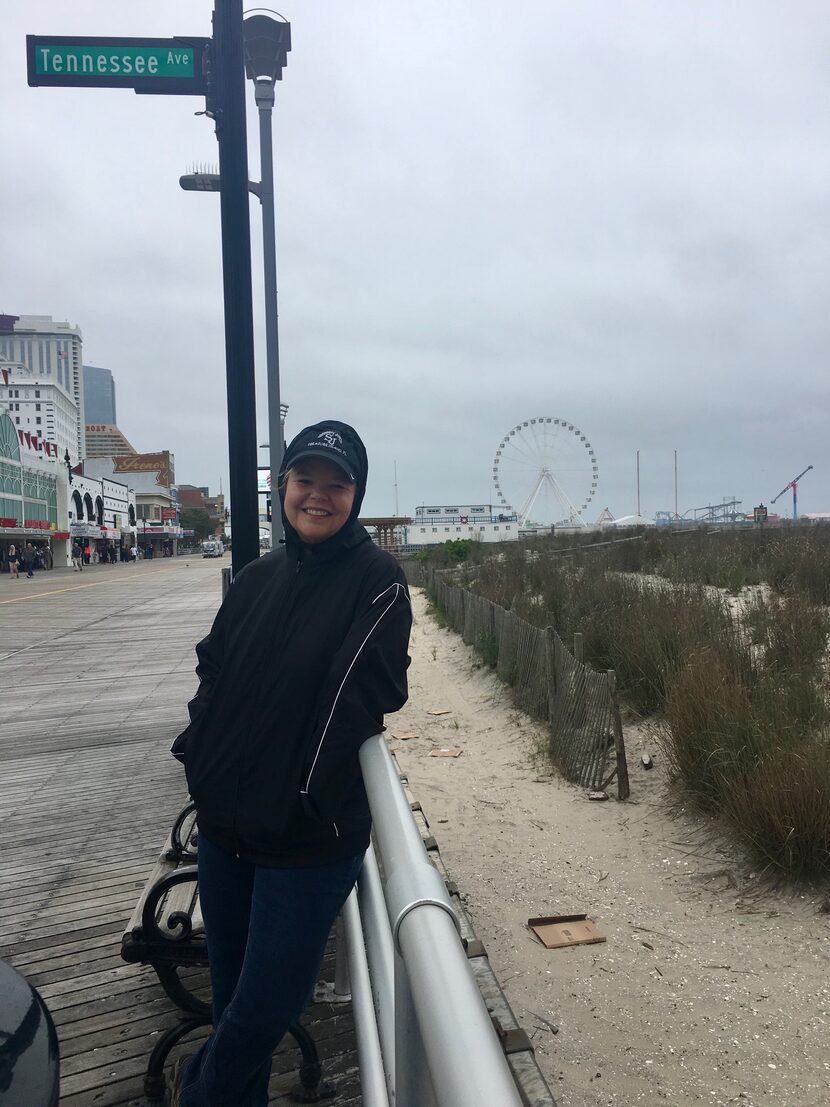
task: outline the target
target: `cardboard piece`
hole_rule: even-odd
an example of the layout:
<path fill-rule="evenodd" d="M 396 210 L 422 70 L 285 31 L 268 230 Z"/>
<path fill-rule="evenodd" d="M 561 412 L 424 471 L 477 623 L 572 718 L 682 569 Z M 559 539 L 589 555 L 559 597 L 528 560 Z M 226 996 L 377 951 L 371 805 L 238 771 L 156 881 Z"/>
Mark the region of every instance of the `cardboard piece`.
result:
<path fill-rule="evenodd" d="M 417 732 L 406 732 L 404 733 L 392 733 L 392 737 L 398 740 L 405 741 L 413 739 L 420 737 Z"/>
<path fill-rule="evenodd" d="M 445 715 L 450 713 L 450 709 L 441 709 L 437 710 L 428 710 L 426 714 L 433 716 L 438 716 Z"/>
<path fill-rule="evenodd" d="M 463 753 L 462 749 L 458 748 L 434 748 L 430 751 L 429 756 L 436 757 L 448 757 L 457 758 Z"/>
<path fill-rule="evenodd" d="M 580 914 L 529 918 L 527 924 L 548 949 L 562 948 L 579 944 L 605 943 L 606 938 L 598 929 L 595 923 L 584 914 Z"/>

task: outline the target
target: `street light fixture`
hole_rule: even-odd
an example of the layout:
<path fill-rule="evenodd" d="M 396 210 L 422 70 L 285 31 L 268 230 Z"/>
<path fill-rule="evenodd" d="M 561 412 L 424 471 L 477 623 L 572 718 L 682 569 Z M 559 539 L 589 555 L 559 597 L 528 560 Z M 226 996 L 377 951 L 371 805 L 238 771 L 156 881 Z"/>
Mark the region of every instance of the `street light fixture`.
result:
<path fill-rule="evenodd" d="M 220 178 L 219 174 L 211 172 L 196 171 L 190 174 L 182 175 L 179 179 L 180 186 L 184 191 L 221 192 Z M 248 191 L 254 195 L 261 201 L 261 186 L 259 182 L 247 181 Z"/>

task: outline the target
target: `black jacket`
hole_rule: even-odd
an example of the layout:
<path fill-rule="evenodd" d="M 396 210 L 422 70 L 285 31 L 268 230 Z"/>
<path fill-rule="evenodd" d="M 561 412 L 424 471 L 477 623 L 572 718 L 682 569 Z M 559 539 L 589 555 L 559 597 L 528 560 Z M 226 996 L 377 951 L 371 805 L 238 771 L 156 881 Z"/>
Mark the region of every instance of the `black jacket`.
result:
<path fill-rule="evenodd" d="M 172 753 L 184 762 L 189 789 L 196 804 L 200 829 L 215 843 L 257 863 L 281 868 L 326 863 L 361 852 L 369 843 L 370 818 L 356 753 L 364 740 L 382 729 L 384 713 L 398 710 L 407 699 L 406 668 L 411 609 L 404 576 L 396 560 L 376 546 L 353 518 L 342 531 L 307 555 L 288 526 L 286 546 L 246 566 L 235 578 L 209 634 L 197 647 L 199 688 L 189 707 L 191 724 L 175 741 Z"/>

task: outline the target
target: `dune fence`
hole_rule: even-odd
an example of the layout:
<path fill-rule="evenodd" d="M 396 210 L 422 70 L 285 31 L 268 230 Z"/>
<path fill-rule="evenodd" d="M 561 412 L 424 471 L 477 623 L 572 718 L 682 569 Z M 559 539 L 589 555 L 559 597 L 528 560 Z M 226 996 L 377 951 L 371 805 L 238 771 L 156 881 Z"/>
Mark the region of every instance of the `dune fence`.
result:
<path fill-rule="evenodd" d="M 614 671 L 593 671 L 581 658 L 581 635 L 574 635 L 574 652 L 569 651 L 553 627 L 538 628 L 508 610 L 459 586 L 453 579 L 454 570 L 437 570 L 419 561 L 405 561 L 404 567 L 409 583 L 423 588 L 448 625 L 475 649 L 500 678 L 512 688 L 515 705 L 532 717 L 547 722 L 550 758 L 567 780 L 601 793 L 616 779 L 617 797 L 623 800 L 631 794 Z"/>

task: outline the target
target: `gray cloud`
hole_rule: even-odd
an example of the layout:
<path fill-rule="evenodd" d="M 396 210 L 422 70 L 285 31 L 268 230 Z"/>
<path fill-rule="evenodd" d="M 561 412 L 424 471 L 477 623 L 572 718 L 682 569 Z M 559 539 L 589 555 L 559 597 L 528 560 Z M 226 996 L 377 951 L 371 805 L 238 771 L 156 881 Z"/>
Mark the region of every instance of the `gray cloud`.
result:
<path fill-rule="evenodd" d="M 287 7 L 294 43 L 275 111 L 281 354 L 290 433 L 324 414 L 352 420 L 366 437 L 373 467 L 367 510 L 391 511 L 396 460 L 401 510 L 425 501 L 490 500 L 492 453 L 509 428 L 534 415 L 565 417 L 586 432 L 600 460 L 600 487 L 593 506 L 628 514 L 636 505 L 635 452 L 641 450 L 641 502 L 645 513 L 673 506 L 673 457 L 678 450 L 680 511 L 732 494 L 751 504 L 768 499 L 809 462 L 815 465 L 799 492 L 803 510 L 827 509 L 828 192 L 826 11 L 819 3 L 614 2 L 493 4 L 490 0 L 351 5 L 319 0 Z M 28 89 L 25 78 L 24 33 L 157 35 L 209 33 L 210 0 L 107 4 L 34 0 L 5 14 L 0 59 L 6 164 L 0 187 L 3 216 L 0 310 L 68 318 L 84 331 L 86 360 L 115 371 L 121 427 L 139 449 L 172 448 L 180 481 L 227 485 L 224 354 L 218 198 L 181 193 L 176 180 L 192 163 L 217 160 L 211 123 L 194 115 L 201 102 L 104 90 Z M 259 211 L 252 207 L 257 353 L 264 359 Z M 267 440 L 264 373 L 258 368 L 259 441 Z M 250 173 L 258 176 L 256 117 L 250 96 Z"/>

